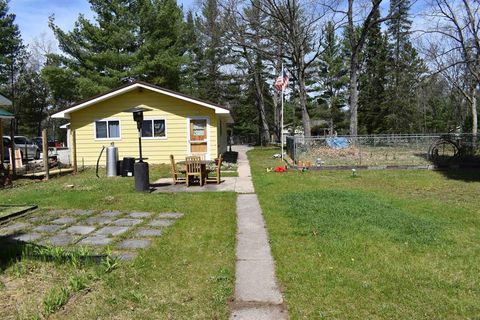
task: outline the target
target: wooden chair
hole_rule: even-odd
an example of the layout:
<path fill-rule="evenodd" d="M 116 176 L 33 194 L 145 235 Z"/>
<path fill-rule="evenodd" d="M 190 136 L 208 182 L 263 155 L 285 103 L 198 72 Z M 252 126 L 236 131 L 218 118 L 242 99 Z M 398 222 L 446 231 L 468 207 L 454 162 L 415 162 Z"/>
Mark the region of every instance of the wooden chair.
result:
<path fill-rule="evenodd" d="M 205 180 L 204 175 L 204 171 L 203 173 L 201 162 L 201 158 L 197 156 L 188 156 L 190 157 L 186 157 L 186 181 L 187 187 L 190 186 L 190 182 L 191 178 L 198 177 L 200 181 L 200 185 L 203 186 Z"/>
<path fill-rule="evenodd" d="M 191 156 L 194 157 L 199 157 L 201 161 L 205 160 L 205 153 L 191 153 Z"/>
<path fill-rule="evenodd" d="M 187 170 L 178 170 L 173 155 L 170 155 L 171 167 L 171 171 L 174 185 L 178 183 L 185 183 L 186 181 L 185 175 L 186 171 Z M 178 175 L 183 175 L 183 177 L 182 177 Z"/>
<path fill-rule="evenodd" d="M 218 158 L 218 160 L 215 169 L 211 170 L 207 170 L 206 177 L 207 182 L 215 182 L 218 184 L 220 184 L 221 180 L 221 167 L 223 159 L 221 153 Z M 215 172 L 215 176 L 213 177 L 208 177 L 209 173 L 212 173 Z"/>

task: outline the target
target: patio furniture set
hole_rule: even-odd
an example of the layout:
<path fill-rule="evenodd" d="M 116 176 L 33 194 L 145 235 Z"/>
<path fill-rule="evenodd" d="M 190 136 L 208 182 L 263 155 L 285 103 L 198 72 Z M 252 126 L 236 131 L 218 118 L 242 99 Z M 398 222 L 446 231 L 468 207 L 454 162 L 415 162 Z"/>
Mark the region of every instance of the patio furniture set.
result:
<path fill-rule="evenodd" d="M 206 160 L 199 156 L 187 156 L 184 161 L 175 162 L 174 156 L 170 154 L 171 168 L 173 180 L 173 184 L 181 183 L 185 183 L 187 187 L 198 182 L 202 187 L 208 182 L 212 182 L 220 184 L 221 180 L 221 174 L 222 154 L 216 160 Z M 177 168 L 181 166 L 181 169 Z"/>

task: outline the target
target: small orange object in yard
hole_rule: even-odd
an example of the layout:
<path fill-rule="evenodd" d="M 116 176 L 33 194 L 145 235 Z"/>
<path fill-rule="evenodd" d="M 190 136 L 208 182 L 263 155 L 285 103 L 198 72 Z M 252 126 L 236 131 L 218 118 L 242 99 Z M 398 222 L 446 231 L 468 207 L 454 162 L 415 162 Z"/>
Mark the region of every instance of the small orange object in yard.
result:
<path fill-rule="evenodd" d="M 276 172 L 285 172 L 288 170 L 284 167 L 282 166 L 278 166 L 273 170 Z"/>

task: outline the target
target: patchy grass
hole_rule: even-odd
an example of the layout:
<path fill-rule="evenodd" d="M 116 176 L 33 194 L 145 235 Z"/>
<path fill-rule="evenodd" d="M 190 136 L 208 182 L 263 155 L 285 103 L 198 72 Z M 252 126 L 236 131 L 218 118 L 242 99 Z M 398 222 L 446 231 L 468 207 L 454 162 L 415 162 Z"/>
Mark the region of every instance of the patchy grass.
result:
<path fill-rule="evenodd" d="M 358 171 L 357 178 L 349 171 L 332 171 L 273 173 L 265 169 L 281 164 L 279 160 L 271 160 L 271 154 L 279 152 L 271 149 L 257 149 L 249 152 L 255 186 L 265 216 L 278 276 L 292 319 L 346 318 L 353 319 L 388 319 L 475 318 L 480 314 L 480 289 L 480 208 L 477 203 L 480 192 L 480 171 L 435 172 L 418 170 L 376 171 Z"/>
<path fill-rule="evenodd" d="M 93 169 L 82 173 L 53 179 L 47 182 L 23 181 L 11 189 L 0 192 L 0 203 L 36 203 L 42 209 L 80 209 L 163 212 L 181 212 L 185 215 L 171 226 L 132 262 L 103 261 L 99 264 L 77 264 L 79 259 L 64 259 L 65 253 L 51 249 L 50 255 L 58 258 L 49 260 L 26 254 L 22 248 L 15 248 L 14 252 L 0 251 L 0 319 L 52 317 L 58 319 L 224 319 L 228 317 L 227 303 L 233 292 L 234 281 L 235 209 L 236 194 L 232 193 L 151 194 L 135 193 L 133 178 L 96 178 Z M 152 167 L 151 174 L 152 181 L 162 176 L 168 176 L 168 166 Z"/>

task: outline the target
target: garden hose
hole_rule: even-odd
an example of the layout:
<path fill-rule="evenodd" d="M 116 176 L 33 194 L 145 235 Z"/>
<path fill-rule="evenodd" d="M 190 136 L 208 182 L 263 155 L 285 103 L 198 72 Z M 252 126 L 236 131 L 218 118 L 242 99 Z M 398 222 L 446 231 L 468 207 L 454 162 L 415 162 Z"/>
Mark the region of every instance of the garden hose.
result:
<path fill-rule="evenodd" d="M 102 146 L 102 149 L 99 156 L 97 160 L 96 169 L 96 174 L 97 178 L 100 178 L 98 174 L 99 164 L 100 160 L 104 150 L 105 150 L 105 146 Z"/>

